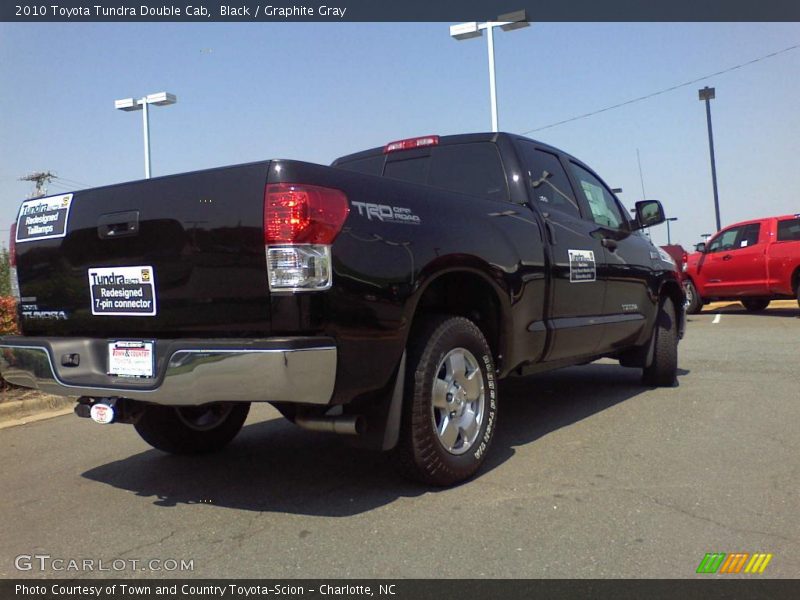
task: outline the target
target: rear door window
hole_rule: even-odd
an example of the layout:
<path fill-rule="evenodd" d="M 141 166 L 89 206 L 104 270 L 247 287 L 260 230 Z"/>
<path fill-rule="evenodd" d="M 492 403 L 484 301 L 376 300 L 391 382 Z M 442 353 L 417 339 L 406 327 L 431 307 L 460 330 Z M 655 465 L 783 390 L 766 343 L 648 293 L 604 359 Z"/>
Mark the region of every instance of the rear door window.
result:
<path fill-rule="evenodd" d="M 532 187 L 532 197 L 542 211 L 556 210 L 580 218 L 580 211 L 567 175 L 558 157 L 552 153 L 537 149 L 531 142 L 520 141 L 519 145 L 525 169 Z"/>
<path fill-rule="evenodd" d="M 777 241 L 800 241 L 800 218 L 796 218 L 792 219 L 784 220 L 778 222 Z"/>
<path fill-rule="evenodd" d="M 494 143 L 471 143 L 439 146 L 433 148 L 431 154 L 431 165 L 428 183 L 433 186 L 457 192 L 499 200 L 508 200 L 509 196 L 506 177 L 498 149 Z"/>

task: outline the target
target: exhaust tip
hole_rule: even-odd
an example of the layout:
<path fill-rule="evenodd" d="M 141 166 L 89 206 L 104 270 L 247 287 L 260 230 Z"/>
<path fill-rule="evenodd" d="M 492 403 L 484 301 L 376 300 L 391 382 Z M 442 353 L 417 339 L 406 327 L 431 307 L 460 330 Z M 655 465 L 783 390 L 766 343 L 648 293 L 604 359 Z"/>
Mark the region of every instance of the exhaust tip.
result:
<path fill-rule="evenodd" d="M 303 417 L 299 416 L 295 418 L 295 424 L 305 429 L 316 431 L 330 432 L 342 435 L 363 435 L 366 431 L 367 427 L 366 420 L 363 415 L 346 415 L 348 416 L 330 417 Z"/>

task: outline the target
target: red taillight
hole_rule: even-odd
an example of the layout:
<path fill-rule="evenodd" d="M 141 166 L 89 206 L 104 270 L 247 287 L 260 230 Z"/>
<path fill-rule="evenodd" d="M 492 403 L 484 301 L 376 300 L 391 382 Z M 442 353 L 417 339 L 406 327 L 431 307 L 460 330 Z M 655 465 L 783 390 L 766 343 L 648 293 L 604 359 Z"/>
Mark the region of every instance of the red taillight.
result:
<path fill-rule="evenodd" d="M 413 138 L 391 142 L 384 147 L 383 152 L 385 154 L 402 150 L 407 150 L 422 147 L 438 145 L 439 143 L 439 135 L 430 135 L 421 137 Z"/>
<path fill-rule="evenodd" d="M 265 244 L 293 244 L 297 243 L 320 244 L 331 244 L 339 232 L 349 212 L 349 206 L 345 194 L 337 189 L 301 184 L 279 183 L 266 185 L 264 207 L 264 234 Z"/>
<path fill-rule="evenodd" d="M 684 252 L 682 256 L 682 263 L 685 264 L 688 262 L 688 253 Z"/>
<path fill-rule="evenodd" d="M 12 268 L 16 266 L 16 238 L 17 224 L 16 222 L 12 224 L 10 229 L 9 252 L 9 264 Z"/>

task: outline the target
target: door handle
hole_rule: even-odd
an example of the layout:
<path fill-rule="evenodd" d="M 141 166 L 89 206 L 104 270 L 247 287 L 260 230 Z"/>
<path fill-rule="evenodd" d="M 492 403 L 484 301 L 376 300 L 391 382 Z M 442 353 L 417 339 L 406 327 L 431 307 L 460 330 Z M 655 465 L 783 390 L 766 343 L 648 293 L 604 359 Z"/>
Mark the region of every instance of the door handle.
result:
<path fill-rule="evenodd" d="M 733 257 L 733 256 L 729 254 L 722 257 L 723 262 L 724 261 L 728 261 L 732 259 Z"/>
<path fill-rule="evenodd" d="M 613 252 L 617 249 L 619 243 L 615 240 L 610 238 L 603 238 L 601 241 L 601 245 L 606 248 Z"/>

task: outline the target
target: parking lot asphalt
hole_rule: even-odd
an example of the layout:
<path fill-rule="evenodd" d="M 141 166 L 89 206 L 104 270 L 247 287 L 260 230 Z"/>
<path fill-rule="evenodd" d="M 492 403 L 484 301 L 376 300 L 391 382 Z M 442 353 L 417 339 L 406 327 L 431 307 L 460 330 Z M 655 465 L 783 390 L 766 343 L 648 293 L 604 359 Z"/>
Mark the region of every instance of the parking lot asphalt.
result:
<path fill-rule="evenodd" d="M 148 448 L 129 425 L 101 426 L 69 415 L 0 430 L 0 577 L 259 577 L 284 578 L 399 577 L 451 578 L 628 577 L 692 578 L 705 552 L 768 552 L 774 555 L 762 577 L 800 577 L 800 361 L 797 354 L 800 314 L 795 303 L 783 303 L 761 314 L 747 314 L 736 304 L 715 305 L 689 319 L 687 334 L 680 347 L 680 386 L 669 389 L 644 389 L 639 383 L 639 372 L 607 361 L 541 375 L 505 380 L 501 386 L 499 423 L 489 460 L 477 478 L 454 489 L 430 490 L 397 478 L 381 455 L 353 449 L 333 435 L 306 432 L 285 421 L 269 406 L 255 406 L 242 433 L 223 453 L 204 457 L 173 457 Z M 115 558 L 127 561 L 123 570 L 78 572 L 53 569 L 53 558 L 101 561 L 107 569 Z M 192 572 L 142 570 L 142 563 L 152 559 L 193 561 Z M 46 569 L 17 570 L 18 555 L 50 555 Z"/>

